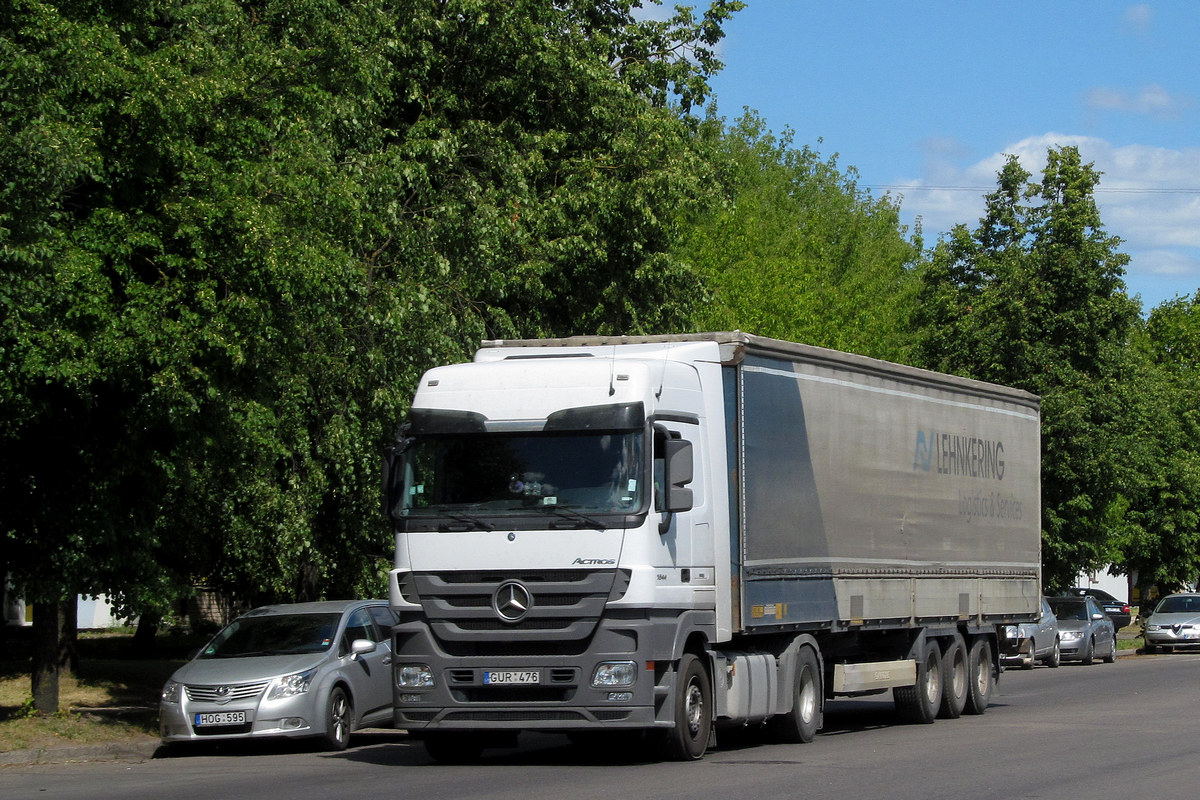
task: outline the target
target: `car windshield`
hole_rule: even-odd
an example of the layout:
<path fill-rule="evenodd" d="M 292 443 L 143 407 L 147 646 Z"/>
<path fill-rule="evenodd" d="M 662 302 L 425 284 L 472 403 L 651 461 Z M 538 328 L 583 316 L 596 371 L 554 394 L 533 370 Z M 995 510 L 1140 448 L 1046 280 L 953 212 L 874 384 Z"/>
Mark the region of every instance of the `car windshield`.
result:
<path fill-rule="evenodd" d="M 199 657 L 204 659 L 314 653 L 325 652 L 332 646 L 340 617 L 339 613 L 313 613 L 309 614 L 279 614 L 242 617 L 223 629 L 201 652 Z"/>
<path fill-rule="evenodd" d="M 1200 597 L 1170 597 L 1164 598 L 1153 613 L 1200 613 Z"/>
<path fill-rule="evenodd" d="M 643 432 L 627 431 L 444 434 L 418 437 L 405 454 L 401 516 L 434 516 L 460 514 L 505 514 L 573 508 L 586 513 L 628 513 L 638 510 L 644 502 L 642 451 Z"/>
<path fill-rule="evenodd" d="M 1055 617 L 1059 620 L 1088 620 L 1089 616 L 1086 602 L 1075 598 L 1064 598 L 1050 601 Z"/>

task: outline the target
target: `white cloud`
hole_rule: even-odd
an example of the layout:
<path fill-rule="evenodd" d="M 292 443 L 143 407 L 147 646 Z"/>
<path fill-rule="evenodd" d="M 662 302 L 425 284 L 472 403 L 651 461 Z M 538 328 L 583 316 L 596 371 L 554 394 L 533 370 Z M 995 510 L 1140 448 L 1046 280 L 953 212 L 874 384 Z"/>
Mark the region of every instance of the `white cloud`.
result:
<path fill-rule="evenodd" d="M 1186 94 L 1173 94 L 1157 84 L 1150 84 L 1133 93 L 1104 87 L 1092 88 L 1085 97 L 1085 105 L 1092 109 L 1104 111 L 1113 111 L 1150 116 L 1161 119 L 1178 119 L 1195 104 L 1194 98 Z"/>
<path fill-rule="evenodd" d="M 1123 20 L 1128 28 L 1135 33 L 1144 33 L 1149 27 L 1153 19 L 1153 11 L 1149 5 L 1145 4 L 1139 4 L 1128 7 L 1123 16 Z"/>
<path fill-rule="evenodd" d="M 1009 153 L 1017 156 L 1022 166 L 1038 179 L 1044 166 L 1049 148 L 1077 146 L 1085 163 L 1091 162 L 1102 175 L 1095 195 L 1106 232 L 1123 240 L 1120 250 L 1132 256 L 1126 277 L 1131 293 L 1142 294 L 1149 307 L 1174 294 L 1193 295 L 1200 284 L 1200 148 L 1171 149 L 1141 145 L 1116 146 L 1096 137 L 1049 133 L 1017 141 L 969 165 L 954 165 L 950 149 L 943 149 L 926 163 L 924 177 L 902 181 L 890 191 L 903 196 L 902 211 L 905 218 L 921 217 L 928 244 L 959 222 L 973 229 L 984 211 L 983 195 L 996 189 L 996 175 Z"/>

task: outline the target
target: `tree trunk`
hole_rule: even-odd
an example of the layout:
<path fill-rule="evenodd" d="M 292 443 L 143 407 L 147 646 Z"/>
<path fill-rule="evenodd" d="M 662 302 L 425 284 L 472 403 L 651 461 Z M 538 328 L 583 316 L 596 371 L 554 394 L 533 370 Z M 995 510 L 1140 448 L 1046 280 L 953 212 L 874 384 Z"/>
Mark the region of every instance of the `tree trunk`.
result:
<path fill-rule="evenodd" d="M 41 715 L 49 715 L 57 713 L 59 705 L 59 638 L 61 626 L 61 603 L 52 601 L 34 603 L 32 611 L 33 635 L 31 685 L 35 712 Z"/>
<path fill-rule="evenodd" d="M 144 612 L 139 616 L 137 626 L 131 644 L 133 655 L 139 658 L 153 656 L 155 647 L 155 637 L 163 615 L 156 612 Z"/>
<path fill-rule="evenodd" d="M 73 596 L 61 602 L 60 627 L 60 632 L 58 644 L 58 664 L 61 675 L 68 676 L 78 674 L 79 668 L 78 645 L 78 599 Z"/>

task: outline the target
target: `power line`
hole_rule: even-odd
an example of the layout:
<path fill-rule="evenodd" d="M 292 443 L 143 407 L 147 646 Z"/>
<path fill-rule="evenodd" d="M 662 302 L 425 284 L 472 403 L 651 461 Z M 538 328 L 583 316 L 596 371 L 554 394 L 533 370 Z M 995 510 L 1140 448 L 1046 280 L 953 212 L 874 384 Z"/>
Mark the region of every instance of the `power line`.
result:
<path fill-rule="evenodd" d="M 985 187 L 943 185 L 885 185 L 881 184 L 869 185 L 863 187 L 871 190 L 908 192 L 915 191 L 949 191 L 979 193 L 985 194 L 993 192 L 997 189 L 996 185 Z M 1189 195 L 1200 195 L 1200 189 L 1172 188 L 1128 187 L 1095 187 L 1092 191 L 1098 194 L 1151 194 L 1168 195 L 1172 194 Z"/>

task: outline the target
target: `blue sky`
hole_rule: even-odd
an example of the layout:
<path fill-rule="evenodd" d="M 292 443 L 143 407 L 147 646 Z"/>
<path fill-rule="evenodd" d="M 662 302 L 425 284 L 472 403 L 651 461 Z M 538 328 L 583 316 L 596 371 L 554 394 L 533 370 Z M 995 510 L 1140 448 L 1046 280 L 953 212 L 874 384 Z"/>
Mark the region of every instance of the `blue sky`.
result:
<path fill-rule="evenodd" d="M 961 221 L 974 229 L 1006 153 L 1017 155 L 1026 169 L 1039 177 L 1049 147 L 1073 145 L 1104 174 L 1096 196 L 1107 233 L 1123 238 L 1121 250 L 1132 257 L 1125 280 L 1131 295 L 1140 295 L 1145 311 L 1177 295 L 1192 296 L 1200 286 L 1200 6 L 1195 2 L 1132 3 L 1059 1 L 990 3 L 799 0 L 752 0 L 727 23 L 720 52 L 726 68 L 712 81 L 720 115 L 731 123 L 747 107 L 758 111 L 772 131 L 794 130 L 796 146 L 808 145 L 858 171 L 860 186 L 899 197 L 906 224 L 920 218 L 927 244 Z"/>

